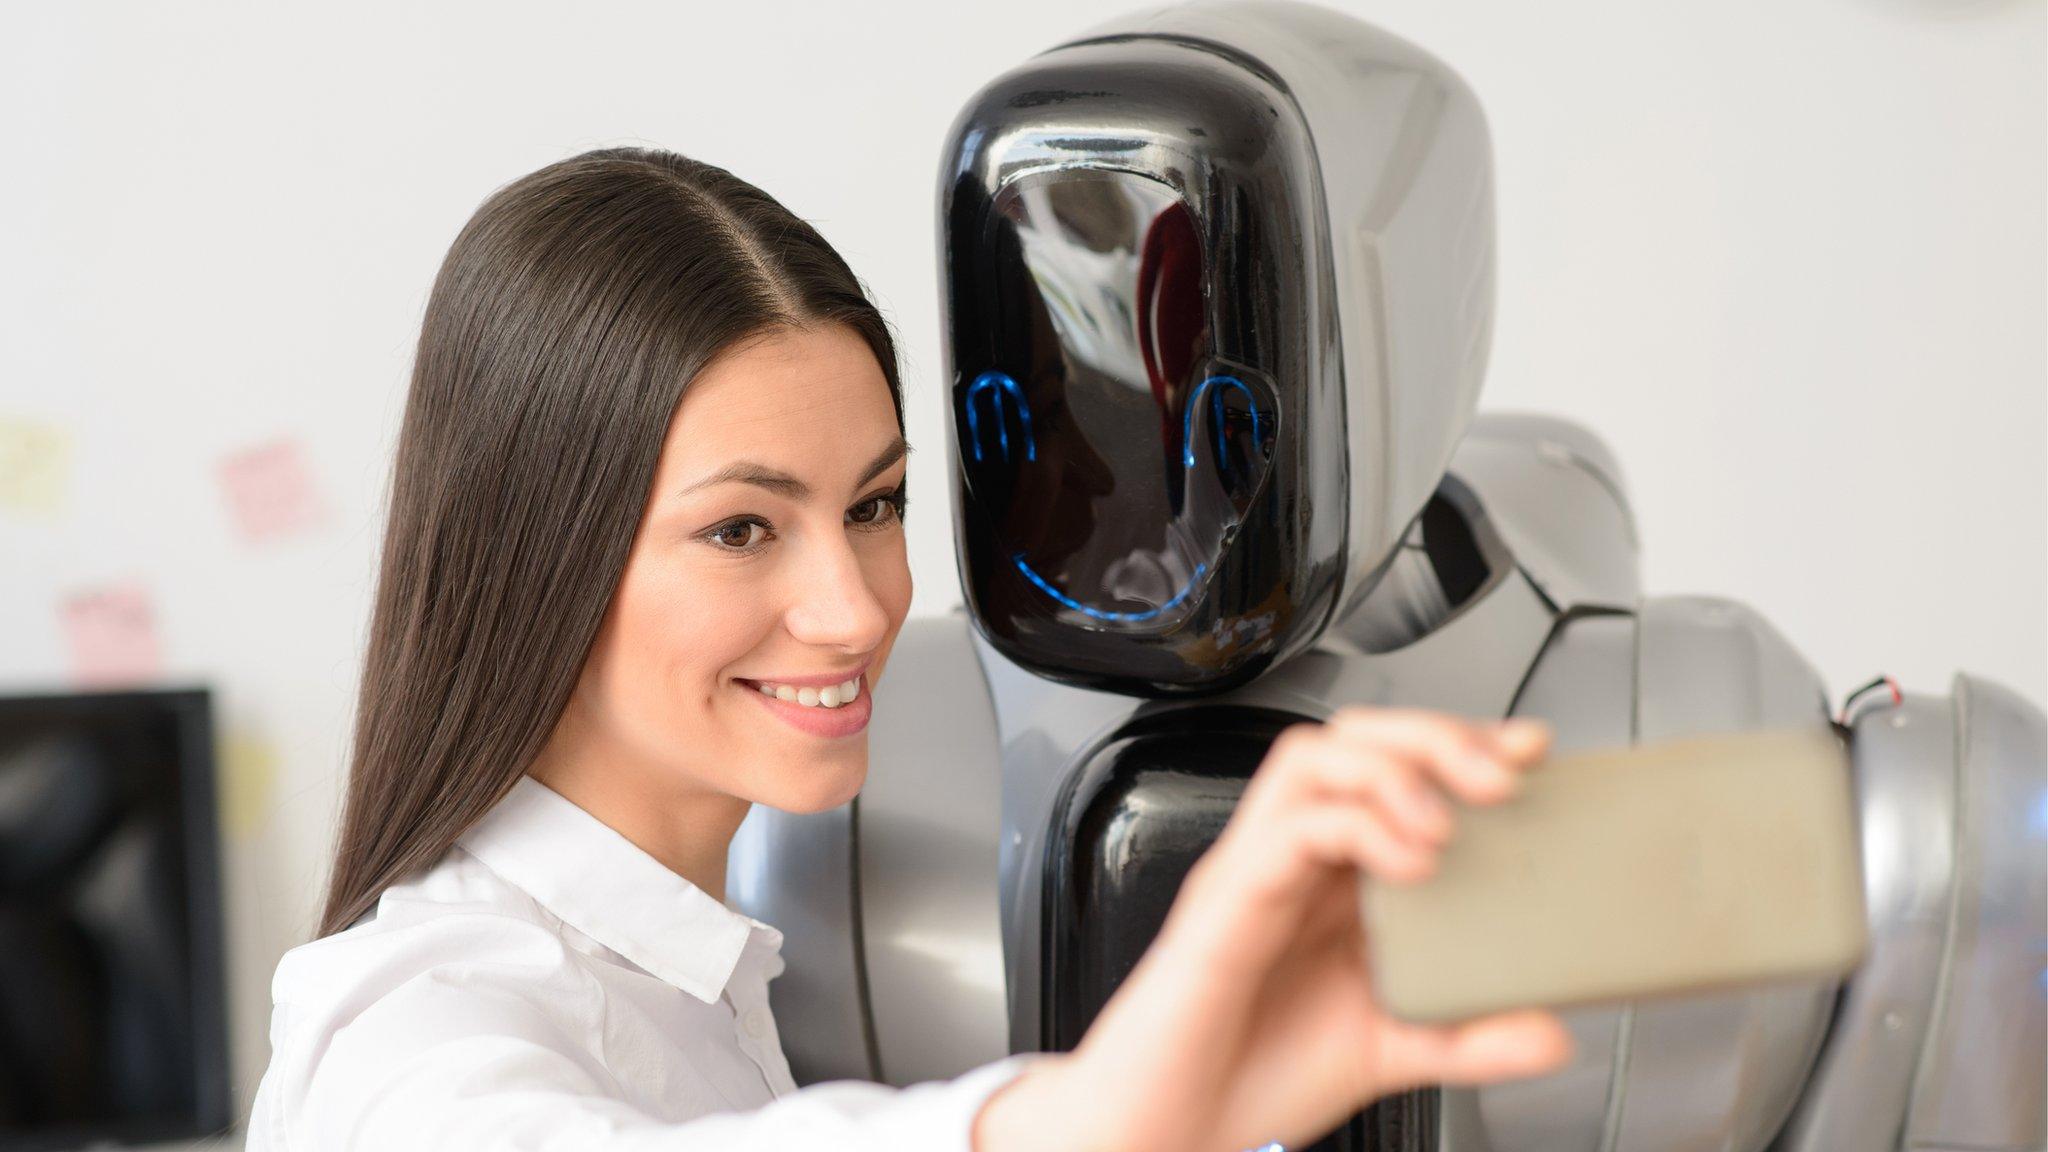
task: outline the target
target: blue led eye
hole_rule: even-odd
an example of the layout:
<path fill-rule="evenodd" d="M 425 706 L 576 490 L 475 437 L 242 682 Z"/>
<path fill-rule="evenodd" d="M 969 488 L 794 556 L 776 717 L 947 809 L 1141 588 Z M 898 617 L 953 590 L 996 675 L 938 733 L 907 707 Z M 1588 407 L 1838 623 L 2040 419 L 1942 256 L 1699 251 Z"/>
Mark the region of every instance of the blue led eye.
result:
<path fill-rule="evenodd" d="M 986 371 L 976 378 L 966 391 L 963 403 L 968 421 L 975 460 L 980 461 L 983 455 L 974 400 L 979 393 L 987 391 L 991 394 L 1001 450 L 1006 462 L 1009 458 L 1007 426 L 1003 416 L 1003 397 L 1006 392 L 1016 403 L 1025 440 L 1027 460 L 1035 460 L 1035 438 L 1032 432 L 1028 405 L 1015 381 L 1009 375 L 996 371 Z"/>
<path fill-rule="evenodd" d="M 1254 394 L 1243 382 L 1234 376 L 1219 375 L 1206 378 L 1193 391 L 1184 408 L 1184 467 L 1192 468 L 1195 460 L 1192 445 L 1192 417 L 1204 393 L 1219 384 L 1235 388 L 1244 394 L 1252 416 L 1252 434 L 1254 445 L 1259 442 L 1259 413 Z M 1212 424 L 1215 428 L 1219 471 L 1227 467 L 1223 397 L 1223 390 L 1219 387 L 1212 396 Z"/>

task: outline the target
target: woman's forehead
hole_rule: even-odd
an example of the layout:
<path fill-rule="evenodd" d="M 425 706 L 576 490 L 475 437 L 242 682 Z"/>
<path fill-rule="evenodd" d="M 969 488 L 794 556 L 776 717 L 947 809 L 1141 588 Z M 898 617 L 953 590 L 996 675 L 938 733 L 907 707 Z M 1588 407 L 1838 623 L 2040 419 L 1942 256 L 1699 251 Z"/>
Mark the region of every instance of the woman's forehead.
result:
<path fill-rule="evenodd" d="M 663 462 L 688 471 L 707 471 L 733 459 L 749 459 L 796 474 L 838 471 L 845 458 L 863 464 L 898 435 L 893 399 L 871 349 L 850 328 L 835 326 L 824 329 L 781 330 L 720 355 L 688 385 L 669 431 Z"/>

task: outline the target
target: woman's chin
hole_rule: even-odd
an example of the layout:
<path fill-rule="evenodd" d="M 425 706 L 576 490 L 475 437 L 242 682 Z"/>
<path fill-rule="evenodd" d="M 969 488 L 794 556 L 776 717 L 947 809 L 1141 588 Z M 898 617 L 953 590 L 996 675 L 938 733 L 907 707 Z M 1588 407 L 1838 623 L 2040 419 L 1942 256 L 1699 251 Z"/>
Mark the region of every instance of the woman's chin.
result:
<path fill-rule="evenodd" d="M 807 767 L 816 774 L 793 782 L 788 787 L 781 789 L 771 806 L 793 814 L 808 814 L 826 811 L 848 803 L 857 795 L 866 778 L 866 760 L 863 756 L 858 764 L 845 766 L 812 764 Z"/>

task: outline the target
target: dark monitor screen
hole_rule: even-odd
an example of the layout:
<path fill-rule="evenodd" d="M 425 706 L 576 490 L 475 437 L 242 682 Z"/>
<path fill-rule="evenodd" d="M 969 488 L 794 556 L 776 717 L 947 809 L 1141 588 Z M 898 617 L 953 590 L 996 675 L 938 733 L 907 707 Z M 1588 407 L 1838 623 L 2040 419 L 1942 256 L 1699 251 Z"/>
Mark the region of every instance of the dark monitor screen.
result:
<path fill-rule="evenodd" d="M 222 1131 L 230 1123 L 212 730 L 208 692 L 181 690 L 0 697 L 0 1150 L 47 1149 L 101 1142 L 137 1143 L 188 1138 Z"/>

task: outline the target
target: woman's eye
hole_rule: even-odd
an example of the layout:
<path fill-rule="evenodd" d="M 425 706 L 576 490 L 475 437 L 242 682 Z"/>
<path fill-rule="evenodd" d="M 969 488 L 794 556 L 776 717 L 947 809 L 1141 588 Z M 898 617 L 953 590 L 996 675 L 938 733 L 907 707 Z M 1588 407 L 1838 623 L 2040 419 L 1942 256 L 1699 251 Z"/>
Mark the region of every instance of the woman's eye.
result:
<path fill-rule="evenodd" d="M 901 488 L 894 492 L 874 497 L 855 506 L 849 513 L 849 517 L 857 524 L 867 527 L 874 527 L 888 523 L 890 519 L 901 516 L 905 493 Z"/>
<path fill-rule="evenodd" d="M 759 522 L 750 520 L 732 522 L 715 529 L 705 537 L 731 551 L 745 551 L 757 545 L 755 531 L 766 527 Z"/>
<path fill-rule="evenodd" d="M 737 554 L 751 553 L 764 546 L 774 536 L 767 523 L 753 516 L 730 521 L 705 532 L 701 538 L 719 550 Z M 907 501 L 905 489 L 900 489 L 866 500 L 849 510 L 848 517 L 856 526 L 866 530 L 878 530 L 888 527 L 902 516 L 903 507 Z"/>

